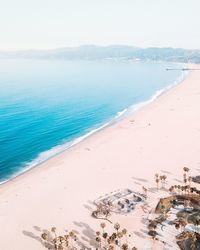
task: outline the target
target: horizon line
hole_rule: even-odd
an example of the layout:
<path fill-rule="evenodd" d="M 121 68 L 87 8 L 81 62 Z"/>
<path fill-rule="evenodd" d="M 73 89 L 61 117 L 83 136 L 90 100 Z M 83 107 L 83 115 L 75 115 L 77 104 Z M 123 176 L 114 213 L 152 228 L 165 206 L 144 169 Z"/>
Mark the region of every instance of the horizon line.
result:
<path fill-rule="evenodd" d="M 3 50 L 5 49 L 0 49 L 0 52 L 13 52 L 30 51 L 48 51 L 64 49 L 77 49 L 83 47 L 95 47 L 99 48 L 116 47 L 126 47 L 142 49 L 149 49 L 153 48 L 158 49 L 168 49 L 166 48 L 175 49 L 181 49 L 194 51 L 196 50 L 200 50 L 200 49 L 194 48 L 196 49 L 182 47 L 164 46 L 155 46 L 143 47 L 127 44 L 115 44 L 105 45 L 87 44 L 81 44 L 83 45 L 71 46 L 67 46 L 51 48 L 36 48 L 18 49 L 9 49 Z"/>

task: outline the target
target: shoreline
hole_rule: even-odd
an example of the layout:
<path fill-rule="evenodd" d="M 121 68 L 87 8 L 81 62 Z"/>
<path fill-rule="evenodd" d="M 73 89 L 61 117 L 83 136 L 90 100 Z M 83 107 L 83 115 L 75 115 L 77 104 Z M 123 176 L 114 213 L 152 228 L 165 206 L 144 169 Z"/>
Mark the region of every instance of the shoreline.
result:
<path fill-rule="evenodd" d="M 17 178 L 27 173 L 33 169 L 39 167 L 53 158 L 61 154 L 74 147 L 80 143 L 86 140 L 91 136 L 92 136 L 109 127 L 129 117 L 129 116 L 133 116 L 135 113 L 140 111 L 141 109 L 155 101 L 163 95 L 175 87 L 183 82 L 192 73 L 190 72 L 191 71 L 183 73 L 183 71 L 180 76 L 172 83 L 170 83 L 165 87 L 156 91 L 149 99 L 132 105 L 128 107 L 121 111 L 118 111 L 116 116 L 107 121 L 103 124 L 98 127 L 94 128 L 90 131 L 84 135 L 80 136 L 73 140 L 63 144 L 58 145 L 46 151 L 42 152 L 33 160 L 28 163 L 27 162 L 27 167 L 26 167 L 6 180 L 1 181 L 0 183 L 0 187 L 5 184 L 11 182 Z M 29 167 L 28 166 L 29 164 L 30 166 L 32 162 L 37 161 L 37 160 L 40 156 L 40 155 L 60 147 L 64 147 L 64 149 L 63 149 L 49 157 L 44 160 L 42 160 L 38 163 Z M 118 116 L 119 113 L 123 113 L 119 115 Z M 179 64 L 181 63 L 177 63 L 175 64 Z"/>
<path fill-rule="evenodd" d="M 148 189 L 148 202 L 152 205 L 156 205 L 159 196 L 155 191 L 155 173 L 167 174 L 167 188 L 174 183 L 180 184 L 182 177 L 182 167 L 189 166 L 191 176 L 200 175 L 200 108 L 200 87 L 199 83 L 200 75 L 196 70 L 190 74 L 183 82 L 170 89 L 154 101 L 143 107 L 137 112 L 94 134 L 71 148 L 16 178 L 0 186 L 0 223 L 7 226 L 0 228 L 1 237 L 0 249 L 13 250 L 13 246 L 10 246 L 10 234 L 15 245 L 15 249 L 43 250 L 45 249 L 40 240 L 41 233 L 55 225 L 62 234 L 66 229 L 75 231 L 87 247 L 93 246 L 91 240 L 97 230 L 101 221 L 93 218 L 90 213 L 95 209 L 94 202 L 98 198 L 119 190 L 129 189 L 141 193 L 143 185 Z M 138 205 L 133 212 L 127 215 L 120 215 L 116 214 L 111 216 L 113 223 L 118 222 L 129 231 L 133 238 L 133 245 L 140 250 L 147 250 L 151 242 L 146 234 L 143 219 L 145 214 Z M 166 240 L 173 250 L 178 249 L 175 242 L 167 238 Z M 163 195 L 167 194 L 163 190 Z"/>

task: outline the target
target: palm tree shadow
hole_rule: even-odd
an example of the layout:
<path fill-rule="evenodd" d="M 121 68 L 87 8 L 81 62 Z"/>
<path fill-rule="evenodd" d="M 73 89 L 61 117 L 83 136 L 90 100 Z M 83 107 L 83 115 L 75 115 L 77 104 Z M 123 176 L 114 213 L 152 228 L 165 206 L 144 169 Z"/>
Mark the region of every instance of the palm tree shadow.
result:
<path fill-rule="evenodd" d="M 88 200 L 86 205 L 85 203 L 84 205 L 85 209 L 87 209 L 91 214 L 93 212 L 96 207 L 96 206 L 93 201 Z"/>
<path fill-rule="evenodd" d="M 176 178 L 174 178 L 175 181 L 181 183 L 182 183 L 184 182 Z"/>
<path fill-rule="evenodd" d="M 87 224 L 82 222 L 73 222 L 74 224 L 82 229 L 82 234 L 83 236 L 81 238 L 84 243 L 85 241 L 85 243 L 90 245 L 90 247 L 94 247 L 94 248 L 96 247 L 96 243 L 94 239 L 95 239 L 96 235 L 94 230 Z M 82 243 L 81 242 L 82 246 L 86 244 Z"/>
<path fill-rule="evenodd" d="M 44 243 L 40 237 L 31 232 L 23 230 L 24 231 L 22 231 L 25 236 L 30 237 L 38 241 L 44 246 Z"/>
<path fill-rule="evenodd" d="M 141 178 L 132 177 L 132 179 L 137 180 L 135 181 L 143 182 L 147 183 L 148 181 L 148 180 Z"/>
<path fill-rule="evenodd" d="M 151 187 L 153 188 L 149 188 L 148 191 L 152 193 L 157 193 L 158 192 L 158 188 L 156 187 Z"/>
<path fill-rule="evenodd" d="M 54 249 L 52 243 L 51 244 L 52 237 L 49 231 L 47 230 L 43 230 L 39 227 L 37 226 L 32 227 L 41 234 L 44 232 L 47 233 L 49 241 L 48 239 L 48 242 L 44 242 L 41 238 L 41 237 L 36 234 L 35 234 L 32 232 L 24 230 L 21 232 L 26 236 L 32 238 L 35 240 L 36 240 L 44 247 L 48 249 Z"/>
<path fill-rule="evenodd" d="M 136 231 L 132 232 L 137 236 L 143 239 L 147 238 L 140 232 Z"/>
<path fill-rule="evenodd" d="M 172 175 L 172 173 L 168 171 L 164 170 L 161 170 L 161 172 L 167 174 Z"/>
<path fill-rule="evenodd" d="M 134 181 L 134 184 L 139 185 L 141 186 L 142 184 L 136 181 Z"/>

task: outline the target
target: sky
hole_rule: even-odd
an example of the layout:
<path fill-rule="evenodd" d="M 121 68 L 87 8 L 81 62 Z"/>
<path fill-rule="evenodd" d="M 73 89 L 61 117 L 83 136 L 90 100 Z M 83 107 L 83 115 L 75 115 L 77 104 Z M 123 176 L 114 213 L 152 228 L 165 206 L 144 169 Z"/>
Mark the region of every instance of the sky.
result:
<path fill-rule="evenodd" d="M 200 0 L 0 0 L 0 50 L 39 49 L 46 49 L 77 46 L 86 44 L 103 45 L 129 45 L 141 47 L 178 47 L 195 49 L 200 49 Z"/>

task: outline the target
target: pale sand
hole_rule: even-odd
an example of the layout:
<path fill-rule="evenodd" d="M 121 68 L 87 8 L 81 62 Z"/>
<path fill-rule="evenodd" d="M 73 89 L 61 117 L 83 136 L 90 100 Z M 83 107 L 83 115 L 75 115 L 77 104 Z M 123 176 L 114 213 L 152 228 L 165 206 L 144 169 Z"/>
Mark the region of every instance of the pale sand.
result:
<path fill-rule="evenodd" d="M 156 172 L 167 175 L 170 183 L 182 180 L 182 167 L 187 166 L 191 167 L 191 174 L 198 174 L 200 170 L 200 71 L 193 71 L 184 82 L 165 93 L 153 102 L 134 114 L 103 130 L 91 136 L 72 148 L 0 187 L 0 250 L 40 250 L 44 249 L 37 237 L 41 234 L 40 229 L 48 229 L 52 226 L 56 226 L 61 232 L 65 229 L 75 229 L 85 238 L 81 239 L 85 244 L 97 229 L 100 221 L 91 217 L 91 202 L 100 196 L 121 188 L 129 188 L 141 192 L 143 184 L 147 188 L 155 187 L 154 176 Z M 150 240 L 145 239 L 145 227 L 142 220 L 145 216 L 140 207 L 129 216 L 112 216 L 112 221 L 118 221 L 128 228 L 134 239 L 135 245 L 140 249 L 152 249 Z M 155 205 L 157 201 L 157 194 L 149 191 L 150 201 Z M 172 242 L 172 249 L 175 249 Z"/>

